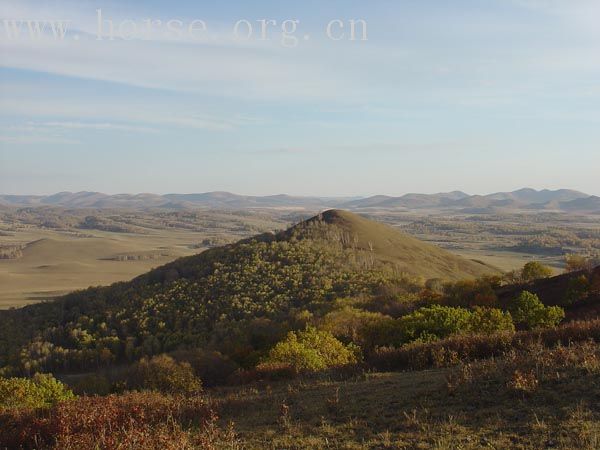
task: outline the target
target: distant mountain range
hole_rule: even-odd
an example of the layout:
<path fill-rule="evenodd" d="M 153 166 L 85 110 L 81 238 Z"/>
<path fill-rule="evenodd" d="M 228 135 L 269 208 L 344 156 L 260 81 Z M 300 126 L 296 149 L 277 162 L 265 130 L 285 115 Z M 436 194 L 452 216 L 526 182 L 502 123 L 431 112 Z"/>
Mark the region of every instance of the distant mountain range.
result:
<path fill-rule="evenodd" d="M 471 195 L 458 191 L 434 194 L 422 194 L 412 193 L 397 197 L 381 195 L 364 198 L 344 198 L 304 197 L 284 195 L 256 196 L 239 195 L 226 192 L 212 192 L 192 194 L 125 194 L 111 195 L 95 192 L 63 192 L 46 196 L 24 195 L 0 195 L 0 205 L 25 207 L 46 206 L 55 206 L 69 208 L 151 208 L 184 209 L 194 208 L 233 209 L 270 208 L 316 210 L 332 208 L 341 208 L 355 210 L 370 209 L 411 210 L 416 209 L 425 210 L 429 209 L 455 211 L 470 213 L 494 213 L 512 211 L 564 211 L 562 212 L 600 214 L 600 197 L 572 190 L 537 190 L 525 188 L 511 192 L 502 192 L 485 195 Z"/>
<path fill-rule="evenodd" d="M 376 196 L 349 202 L 345 206 L 354 209 L 375 208 L 394 209 L 398 208 L 413 209 L 440 209 L 457 210 L 469 213 L 492 213 L 513 210 L 537 210 L 594 213 L 600 213 L 600 197 L 595 196 L 572 190 L 544 190 L 538 191 L 527 187 L 513 192 L 502 192 L 485 195 L 471 195 L 458 191 L 428 195 L 424 194 L 409 194 L 399 197 Z"/>
<path fill-rule="evenodd" d="M 46 196 L 24 195 L 0 195 L 0 203 L 9 206 L 57 206 L 69 208 L 162 208 L 175 209 L 198 208 L 233 209 L 258 208 L 295 208 L 318 209 L 332 207 L 351 200 L 350 198 L 338 198 L 334 199 L 310 197 L 297 197 L 285 195 L 257 196 L 249 196 L 239 195 L 227 192 L 214 192 L 187 194 L 169 194 L 165 195 L 149 194 L 125 194 L 109 195 L 101 193 L 84 191 L 75 193 L 63 192 Z"/>

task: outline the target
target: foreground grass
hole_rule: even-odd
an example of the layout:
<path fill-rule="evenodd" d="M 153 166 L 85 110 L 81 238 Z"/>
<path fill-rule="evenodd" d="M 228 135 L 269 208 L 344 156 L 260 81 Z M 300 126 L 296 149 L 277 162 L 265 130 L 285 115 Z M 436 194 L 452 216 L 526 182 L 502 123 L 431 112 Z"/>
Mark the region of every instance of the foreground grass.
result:
<path fill-rule="evenodd" d="M 423 372 L 369 374 L 362 379 L 339 382 L 319 381 L 298 381 L 232 390 L 226 389 L 213 392 L 214 400 L 219 406 L 223 423 L 234 422 L 241 447 L 251 449 L 312 449 L 316 448 L 349 449 L 375 448 L 380 449 L 447 449 L 512 448 L 535 449 L 545 448 L 578 449 L 600 449 L 600 377 L 597 373 L 542 381 L 533 394 L 509 390 L 503 382 L 476 383 L 456 390 L 448 388 L 448 379 L 453 376 L 450 370 L 432 370 Z"/>
<path fill-rule="evenodd" d="M 20 448 L 86 450 L 92 448 L 107 450 L 136 449 L 176 450 L 306 449 L 600 449 L 600 344 L 591 340 L 546 348 L 541 341 L 507 351 L 502 357 L 460 362 L 453 367 L 419 371 L 388 373 L 365 373 L 355 366 L 292 379 L 212 389 L 198 395 L 177 395 L 152 392 L 127 393 L 102 397 L 82 397 L 58 402 L 49 408 L 9 407 L 0 413 L 0 448 Z"/>

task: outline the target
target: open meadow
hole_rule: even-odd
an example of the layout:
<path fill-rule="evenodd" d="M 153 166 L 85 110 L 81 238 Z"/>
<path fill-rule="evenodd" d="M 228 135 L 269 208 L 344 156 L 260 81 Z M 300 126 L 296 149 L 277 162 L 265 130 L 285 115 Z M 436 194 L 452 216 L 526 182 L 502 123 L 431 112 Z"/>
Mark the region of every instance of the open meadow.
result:
<path fill-rule="evenodd" d="M 180 257 L 194 254 L 216 245 L 222 245 L 261 232 L 283 228 L 286 224 L 272 215 L 243 213 L 233 214 L 212 212 L 190 213 L 183 218 L 149 212 L 118 211 L 109 213 L 97 211 L 95 217 L 111 217 L 102 223 L 90 222 L 86 225 L 80 225 L 92 213 L 84 211 L 73 211 L 69 212 L 41 209 L 33 213 L 13 211 L 9 213 L 0 210 L 0 309 L 18 307 L 63 295 L 74 290 L 95 286 L 108 285 L 118 281 L 125 281 Z"/>

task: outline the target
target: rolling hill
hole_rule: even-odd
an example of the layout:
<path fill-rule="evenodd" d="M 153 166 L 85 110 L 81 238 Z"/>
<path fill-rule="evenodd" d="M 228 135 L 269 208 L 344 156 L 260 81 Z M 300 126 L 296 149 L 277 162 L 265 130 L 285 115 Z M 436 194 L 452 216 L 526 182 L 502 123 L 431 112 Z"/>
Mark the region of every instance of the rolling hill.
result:
<path fill-rule="evenodd" d="M 502 192 L 485 195 L 469 195 L 459 191 L 435 194 L 409 194 L 399 197 L 376 196 L 352 201 L 342 206 L 353 209 L 374 208 L 394 209 L 398 208 L 411 209 L 435 209 L 461 211 L 468 213 L 494 213 L 500 211 L 547 210 L 563 211 L 567 212 L 574 211 L 585 213 L 595 213 L 600 211 L 600 206 L 593 196 L 573 190 L 562 189 L 553 191 L 547 189 L 538 191 L 530 188 L 526 188 L 511 192 Z"/>
<path fill-rule="evenodd" d="M 157 195 L 153 194 L 127 194 L 109 195 L 96 192 L 63 192 L 47 196 L 25 195 L 0 195 L 0 204 L 22 207 L 43 206 L 57 206 L 69 208 L 141 208 L 183 209 L 192 208 L 232 209 L 271 208 L 309 210 L 315 211 L 332 208 L 338 208 L 354 210 L 366 208 L 442 210 L 489 213 L 505 210 L 541 210 L 588 213 L 600 213 L 598 197 L 572 190 L 562 189 L 553 191 L 545 189 L 539 191 L 529 188 L 525 188 L 511 192 L 500 192 L 487 195 L 470 195 L 460 191 L 434 194 L 411 193 L 399 197 L 380 195 L 365 198 L 325 197 L 308 197 L 284 195 L 250 196 L 217 191 L 202 193 Z"/>
<path fill-rule="evenodd" d="M 347 202 L 350 198 L 338 198 L 298 197 L 286 195 L 253 196 L 239 195 L 227 192 L 215 192 L 184 194 L 173 194 L 159 195 L 147 193 L 137 194 L 127 194 L 107 195 L 100 192 L 63 192 L 47 196 L 25 195 L 0 195 L 0 204 L 11 205 L 21 207 L 44 206 L 57 206 L 69 208 L 97 208 L 101 209 L 122 208 L 157 208 L 172 209 L 195 208 L 234 209 L 259 208 L 302 208 L 321 209 Z"/>
<path fill-rule="evenodd" d="M 560 204 L 560 209 L 567 211 L 595 211 L 600 213 L 600 197 L 596 196 L 591 196 L 586 198 L 579 198 L 574 200 L 562 202 Z"/>
<path fill-rule="evenodd" d="M 231 336 L 237 336 L 235 345 L 250 348 L 243 351 L 245 359 L 257 357 L 252 348 L 263 348 L 267 344 L 255 327 L 288 330 L 299 313 L 320 315 L 337 299 L 373 294 L 385 286 L 403 288 L 417 284 L 416 277 L 456 280 L 496 272 L 493 268 L 455 255 L 397 231 L 393 228 L 345 211 L 330 210 L 277 234 L 268 233 L 176 260 L 127 282 L 75 292 L 50 302 L 28 306 L 19 310 L 0 311 L 0 367 L 8 365 L 26 370 L 30 368 L 59 369 L 84 367 L 101 357 L 116 362 L 162 351 L 170 351 L 183 346 L 201 347 L 215 345 L 223 346 Z M 35 245 L 50 245 L 45 240 Z M 275 339 L 281 335 L 269 332 Z"/>
<path fill-rule="evenodd" d="M 470 197 L 469 195 L 459 191 L 455 191 L 450 193 L 428 194 L 423 194 L 411 193 L 400 197 L 378 196 L 370 197 L 366 199 L 358 200 L 349 203 L 343 206 L 348 206 L 356 208 L 370 207 L 389 208 L 407 208 L 411 209 L 428 208 L 433 208 L 448 205 L 455 201 Z"/>

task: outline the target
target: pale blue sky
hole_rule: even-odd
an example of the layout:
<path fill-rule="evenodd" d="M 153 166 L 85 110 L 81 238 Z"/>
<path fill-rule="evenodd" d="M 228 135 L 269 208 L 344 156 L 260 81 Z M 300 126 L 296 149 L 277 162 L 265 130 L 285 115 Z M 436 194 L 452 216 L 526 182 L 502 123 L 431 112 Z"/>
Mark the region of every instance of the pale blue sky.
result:
<path fill-rule="evenodd" d="M 105 192 L 196 192 L 223 190 L 246 194 L 361 195 L 458 190 L 481 193 L 520 188 L 573 188 L 600 196 L 600 2 L 593 0 L 478 0 L 302 1 L 211 2 L 197 1 L 1 1 L 0 19 L 70 20 L 64 41 L 55 41 L 50 34 L 33 41 L 24 27 L 19 38 L 9 39 L 0 20 L 0 193 L 49 193 L 66 190 L 95 190 Z M 126 19 L 182 20 L 186 24 L 197 18 L 206 21 L 212 40 L 176 38 L 159 30 L 132 40 L 96 41 L 96 9 L 117 24 Z M 284 48 L 275 29 L 269 32 L 270 41 L 235 42 L 231 36 L 234 23 L 244 18 L 259 26 L 256 19 L 298 19 L 298 47 Z M 368 42 L 330 41 L 324 31 L 331 19 L 364 19 L 368 25 Z"/>

